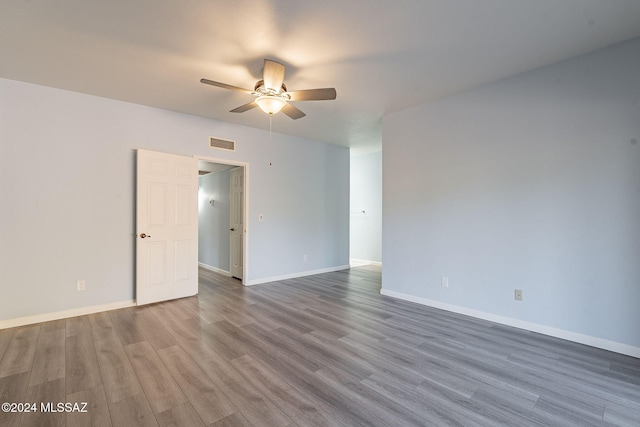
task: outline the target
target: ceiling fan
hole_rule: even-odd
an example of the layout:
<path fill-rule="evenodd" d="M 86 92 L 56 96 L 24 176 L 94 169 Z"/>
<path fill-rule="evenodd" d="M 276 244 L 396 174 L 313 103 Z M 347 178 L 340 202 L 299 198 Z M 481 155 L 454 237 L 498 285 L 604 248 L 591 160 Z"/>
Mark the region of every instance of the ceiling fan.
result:
<path fill-rule="evenodd" d="M 293 91 L 288 91 L 284 83 L 285 66 L 277 62 L 266 59 L 264 60 L 263 79 L 255 84 L 254 90 L 246 89 L 202 78 L 200 82 L 206 84 L 253 95 L 257 98 L 253 101 L 229 111 L 235 113 L 242 113 L 258 106 L 265 112 L 270 115 L 275 114 L 280 111 L 293 119 L 303 118 L 306 114 L 289 102 L 291 101 L 334 100 L 337 94 L 335 88 L 324 88 Z"/>

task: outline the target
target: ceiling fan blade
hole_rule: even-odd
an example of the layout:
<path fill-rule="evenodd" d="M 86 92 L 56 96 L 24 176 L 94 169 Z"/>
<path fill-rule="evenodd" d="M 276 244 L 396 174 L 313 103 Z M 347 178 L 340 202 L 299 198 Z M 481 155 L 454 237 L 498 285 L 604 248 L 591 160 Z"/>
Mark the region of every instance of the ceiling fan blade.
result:
<path fill-rule="evenodd" d="M 284 107 L 283 107 L 281 111 L 288 116 L 293 119 L 298 119 L 303 117 L 307 115 L 306 114 L 296 107 L 289 103 L 286 103 Z"/>
<path fill-rule="evenodd" d="M 201 83 L 219 87 L 235 91 L 243 92 L 244 93 L 251 94 L 254 92 L 253 91 L 230 85 L 223 83 L 210 80 L 203 78 L 200 81 Z"/>
<path fill-rule="evenodd" d="M 265 88 L 270 89 L 277 91 L 281 89 L 283 83 L 285 71 L 285 67 L 283 64 L 273 61 L 265 59 L 264 61 L 263 78 Z"/>
<path fill-rule="evenodd" d="M 332 100 L 336 99 L 337 94 L 335 88 L 322 88 L 320 89 L 313 89 L 296 91 L 288 92 L 291 101 L 300 101 L 323 100 Z"/>
<path fill-rule="evenodd" d="M 245 104 L 232 110 L 230 110 L 230 112 L 237 113 L 241 113 L 249 110 L 258 106 L 256 102 L 254 101 L 251 102 L 246 104 Z"/>

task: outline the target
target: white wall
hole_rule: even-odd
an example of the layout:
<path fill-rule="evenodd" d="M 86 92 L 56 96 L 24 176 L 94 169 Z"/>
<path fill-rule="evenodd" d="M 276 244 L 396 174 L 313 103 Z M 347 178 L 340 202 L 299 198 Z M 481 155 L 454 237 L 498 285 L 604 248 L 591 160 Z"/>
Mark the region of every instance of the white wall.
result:
<path fill-rule="evenodd" d="M 0 320 L 130 300 L 134 299 L 135 199 L 135 149 L 140 148 L 190 156 L 198 155 L 249 163 L 248 227 L 249 269 L 245 280 L 250 283 L 274 277 L 348 265 L 349 179 L 349 151 L 345 148 L 280 134 L 273 135 L 273 166 L 269 166 L 268 132 L 223 122 L 14 81 L 0 79 L 0 240 Z M 236 140 L 237 148 L 234 153 L 208 149 L 209 135 Z M 76 292 L 77 279 L 86 279 L 86 292 Z M 258 213 L 264 213 L 265 222 L 258 222 Z M 289 120 L 284 115 L 273 120 Z M 308 262 L 303 262 L 303 254 L 308 254 Z"/>
<path fill-rule="evenodd" d="M 629 350 L 640 357 L 640 139 L 640 39 L 635 40 L 385 117 L 383 123 L 383 289 L 385 293 L 501 319 L 581 338 L 592 337 L 595 343 Z M 514 288 L 523 289 L 524 301 L 514 301 Z M 449 288 L 441 287 L 441 276 L 449 276 Z"/>
<path fill-rule="evenodd" d="M 360 260 L 382 263 L 382 155 L 381 151 L 352 155 L 350 169 L 350 203 L 351 207 L 350 224 L 350 258 Z"/>
<path fill-rule="evenodd" d="M 211 173 L 199 177 L 198 234 L 198 261 L 205 265 L 228 273 L 230 269 L 229 253 L 230 237 L 230 169 Z M 214 201 L 213 205 L 209 202 L 212 198 Z"/>

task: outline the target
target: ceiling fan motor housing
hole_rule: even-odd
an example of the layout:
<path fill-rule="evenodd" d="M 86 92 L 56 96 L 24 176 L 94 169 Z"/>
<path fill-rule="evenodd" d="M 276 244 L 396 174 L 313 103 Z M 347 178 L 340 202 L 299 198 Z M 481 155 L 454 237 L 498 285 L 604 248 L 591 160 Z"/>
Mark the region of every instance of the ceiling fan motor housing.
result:
<path fill-rule="evenodd" d="M 264 80 L 259 80 L 256 84 L 254 88 L 254 94 L 257 96 L 278 96 L 282 97 L 286 99 L 290 99 L 290 96 L 288 96 L 286 86 L 283 82 L 279 90 L 273 90 L 275 89 L 265 87 Z"/>

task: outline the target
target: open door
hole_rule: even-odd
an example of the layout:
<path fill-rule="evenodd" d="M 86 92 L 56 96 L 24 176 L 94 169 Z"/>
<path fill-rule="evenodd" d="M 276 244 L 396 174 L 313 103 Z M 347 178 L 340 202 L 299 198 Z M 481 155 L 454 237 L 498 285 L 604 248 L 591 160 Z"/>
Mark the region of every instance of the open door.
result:
<path fill-rule="evenodd" d="M 156 152 L 139 149 L 137 153 L 136 258 L 136 301 L 139 305 L 195 295 L 198 291 L 198 217 L 197 208 L 198 186 L 198 164 L 195 158 Z"/>

